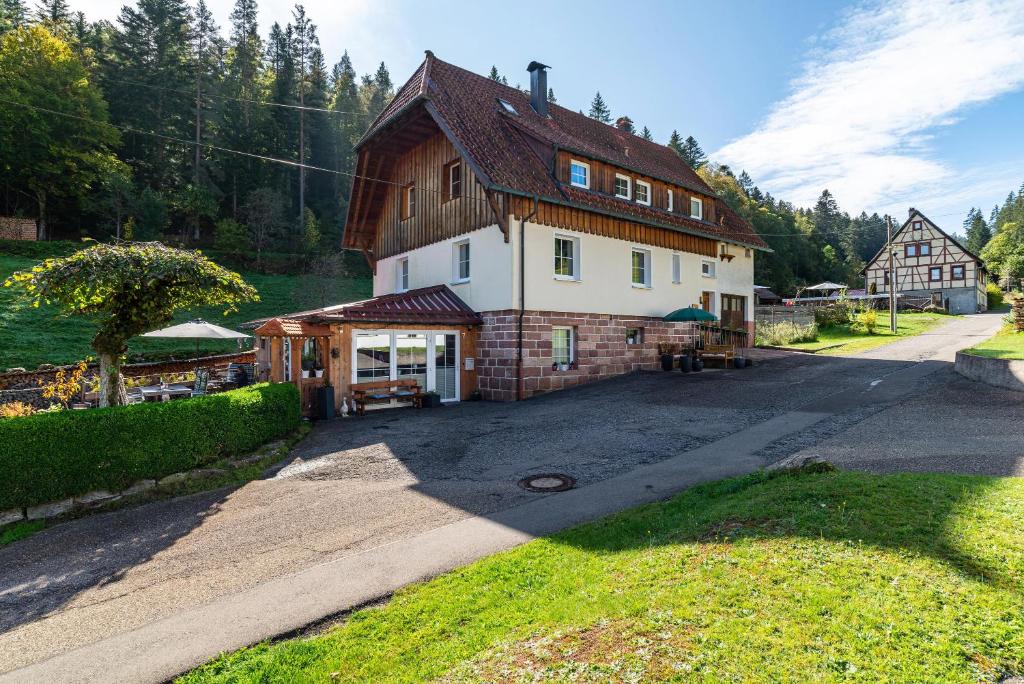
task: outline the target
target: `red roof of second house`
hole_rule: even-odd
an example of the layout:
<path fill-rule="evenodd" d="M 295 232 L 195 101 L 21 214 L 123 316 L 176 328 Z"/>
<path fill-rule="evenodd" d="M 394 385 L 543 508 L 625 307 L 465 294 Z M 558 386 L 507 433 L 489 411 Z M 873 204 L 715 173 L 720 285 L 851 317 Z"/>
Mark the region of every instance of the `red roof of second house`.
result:
<path fill-rule="evenodd" d="M 715 192 L 668 146 L 655 143 L 556 104 L 549 104 L 549 117 L 542 117 L 533 110 L 527 93 L 442 61 L 428 51 L 425 60 L 372 124 L 358 145 L 365 145 L 393 121 L 420 104 L 430 103 L 441 125 L 476 166 L 481 184 L 499 191 L 509 191 L 598 211 L 628 216 L 634 220 L 760 248 L 768 247 L 748 223 L 719 201 L 721 222 L 715 223 L 622 200 L 603 194 L 562 185 L 526 140 L 593 158 L 715 198 Z M 508 113 L 498 100 L 508 102 L 517 113 Z"/>
<path fill-rule="evenodd" d="M 374 323 L 409 323 L 425 325 L 474 325 L 482 322 L 481 317 L 474 311 L 446 285 L 436 285 L 364 300 L 282 315 L 276 318 L 286 325 L 290 322 L 315 323 L 365 322 Z M 244 329 L 269 324 L 277 319 L 263 319 L 243 324 Z"/>

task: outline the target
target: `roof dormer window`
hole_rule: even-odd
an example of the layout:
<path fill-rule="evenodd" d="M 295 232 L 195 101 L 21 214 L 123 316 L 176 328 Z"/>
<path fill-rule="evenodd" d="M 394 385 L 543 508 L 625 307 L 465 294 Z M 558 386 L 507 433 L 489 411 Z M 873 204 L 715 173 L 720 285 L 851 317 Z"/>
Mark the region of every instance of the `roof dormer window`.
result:
<path fill-rule="evenodd" d="M 703 200 L 692 196 L 690 204 L 690 213 L 691 217 L 699 220 L 703 219 Z"/>
<path fill-rule="evenodd" d="M 616 197 L 629 200 L 632 196 L 631 186 L 632 182 L 630 177 L 616 173 L 615 178 L 615 195 Z"/>
<path fill-rule="evenodd" d="M 505 100 L 499 98 L 498 101 L 505 111 L 510 114 L 517 115 L 518 113 L 512 104 Z"/>
<path fill-rule="evenodd" d="M 649 206 L 651 205 L 651 184 L 645 181 L 637 180 L 635 186 L 635 199 L 637 203 Z"/>
<path fill-rule="evenodd" d="M 590 168 L 589 164 L 573 159 L 570 164 L 570 181 L 571 185 L 589 190 L 589 176 Z"/>

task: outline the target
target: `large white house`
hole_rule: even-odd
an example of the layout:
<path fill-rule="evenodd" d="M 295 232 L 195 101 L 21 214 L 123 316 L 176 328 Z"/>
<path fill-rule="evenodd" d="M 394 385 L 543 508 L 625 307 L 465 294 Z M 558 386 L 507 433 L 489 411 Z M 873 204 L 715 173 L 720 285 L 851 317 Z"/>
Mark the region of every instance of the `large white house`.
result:
<path fill-rule="evenodd" d="M 673 150 L 547 101 L 547 67 L 534 61 L 528 67 L 532 91 L 525 93 L 437 59 L 431 52 L 358 144 L 358 159 L 343 241 L 345 248 L 362 250 L 373 270 L 373 294 L 386 310 L 420 313 L 419 328 L 408 320 L 388 320 L 387 314 L 341 314 L 341 306 L 287 317 L 314 325 L 349 322 L 337 342 L 352 368 L 338 368 L 342 382 L 421 374 L 428 388 L 440 386 L 428 360 L 455 356 L 461 383 L 450 399 L 478 389 L 485 399 L 515 399 L 657 364 L 657 343 L 688 340 L 693 326 L 662 321 L 665 315 L 684 306 L 702 306 L 720 317 L 723 326 L 752 333 L 754 254 L 768 248 L 747 223 L 730 210 Z M 425 293 L 442 295 L 478 317 L 461 330 L 423 300 Z M 423 334 L 427 364 L 420 370 L 401 358 L 410 337 Z M 448 325 L 459 346 L 448 349 L 428 332 Z"/>

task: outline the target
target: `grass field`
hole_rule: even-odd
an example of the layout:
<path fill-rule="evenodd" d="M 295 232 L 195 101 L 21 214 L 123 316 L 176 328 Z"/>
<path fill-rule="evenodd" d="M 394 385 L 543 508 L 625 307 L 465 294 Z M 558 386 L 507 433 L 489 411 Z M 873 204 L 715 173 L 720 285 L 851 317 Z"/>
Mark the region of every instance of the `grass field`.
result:
<path fill-rule="evenodd" d="M 974 347 L 965 350 L 965 352 L 973 355 L 1010 360 L 1024 360 L 1024 333 L 1015 332 L 1012 325 L 1007 324 L 996 335 Z"/>
<path fill-rule="evenodd" d="M 80 317 L 62 317 L 55 308 L 33 308 L 12 288 L 0 288 L 0 371 L 9 367 L 35 368 L 42 363 L 67 364 L 94 354 L 89 344 L 95 328 L 89 321 Z M 243 278 L 259 291 L 261 301 L 241 306 L 239 311 L 225 316 L 222 309 L 211 307 L 178 313 L 175 322 L 183 322 L 196 317 L 230 328 L 248 320 L 318 307 L 323 304 L 319 294 L 300 276 L 242 273 Z M 372 282 L 367 268 L 365 275 L 335 282 L 327 293 L 327 304 L 356 300 L 368 297 L 372 294 Z M 174 353 L 182 356 L 193 355 L 196 349 L 194 341 L 136 339 L 129 345 L 129 355 L 141 353 Z M 41 260 L 37 258 L 7 255 L 0 252 L 0 283 L 15 271 L 30 268 Z M 201 342 L 199 349 L 204 352 L 225 352 L 237 348 L 236 342 Z"/>
<path fill-rule="evenodd" d="M 1024 479 L 921 474 L 878 476 L 855 473 L 802 471 L 798 473 L 761 473 L 696 487 L 667 502 L 642 507 L 530 543 L 397 593 L 386 605 L 357 611 L 340 624 L 316 636 L 260 645 L 227 655 L 183 677 L 180 682 L 450 682 L 817 681 L 995 682 L 1024 671 L 1024 551 L 1019 532 L 1024 526 Z"/>
<path fill-rule="evenodd" d="M 832 326 L 827 328 L 819 328 L 818 341 L 788 344 L 789 348 L 811 351 L 827 355 L 856 353 L 873 349 L 901 338 L 920 334 L 950 319 L 948 315 L 929 313 L 899 313 L 897 319 L 897 333 L 893 334 L 889 328 L 889 311 L 878 311 L 878 324 L 874 335 L 869 335 L 861 329 L 856 329 L 849 325 Z"/>

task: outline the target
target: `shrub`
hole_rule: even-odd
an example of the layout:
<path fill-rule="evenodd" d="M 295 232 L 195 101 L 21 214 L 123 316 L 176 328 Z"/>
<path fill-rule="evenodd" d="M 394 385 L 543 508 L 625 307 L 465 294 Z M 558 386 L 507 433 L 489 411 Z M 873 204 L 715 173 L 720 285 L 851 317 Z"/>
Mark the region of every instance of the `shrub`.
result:
<path fill-rule="evenodd" d="M 15 401 L 2 404 L 0 404 L 0 419 L 7 418 L 22 417 L 32 415 L 37 412 L 32 405 L 24 402 Z"/>
<path fill-rule="evenodd" d="M 802 342 L 812 342 L 818 340 L 818 329 L 815 323 L 803 325 L 787 321 L 773 323 L 759 323 L 756 327 L 756 345 L 783 346 L 790 344 Z"/>
<path fill-rule="evenodd" d="M 296 428 L 300 419 L 299 397 L 295 385 L 286 383 L 270 385 L 263 384 L 213 395 L 163 403 L 149 403 L 80 411 L 64 411 L 0 421 L 0 472 L 4 473 L 0 490 L 0 509 L 29 506 L 99 490 L 117 491 L 140 479 L 154 479 L 207 464 L 229 455 L 247 452 L 267 441 L 282 436 Z"/>
<path fill-rule="evenodd" d="M 1004 302 L 1004 296 L 1002 291 L 996 283 L 990 282 L 986 285 L 987 303 L 988 309 L 995 309 L 1001 307 Z"/>
<path fill-rule="evenodd" d="M 856 322 L 858 326 L 863 328 L 869 335 L 874 335 L 877 324 L 877 312 L 873 309 L 868 308 L 857 314 L 856 318 Z"/>
<path fill-rule="evenodd" d="M 830 327 L 847 324 L 851 322 L 851 307 L 847 302 L 843 301 L 830 305 L 814 309 L 815 323 L 820 327 Z"/>

